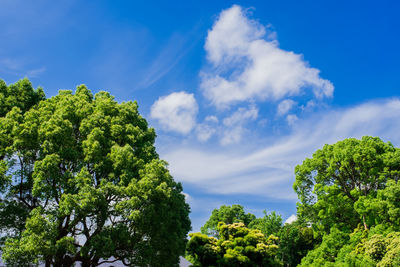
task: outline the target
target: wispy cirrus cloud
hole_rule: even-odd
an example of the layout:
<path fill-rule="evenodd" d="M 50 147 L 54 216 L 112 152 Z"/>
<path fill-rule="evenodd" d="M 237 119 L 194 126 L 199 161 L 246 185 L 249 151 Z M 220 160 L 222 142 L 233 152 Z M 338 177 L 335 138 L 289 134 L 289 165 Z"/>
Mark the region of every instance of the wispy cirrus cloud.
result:
<path fill-rule="evenodd" d="M 192 32 L 185 35 L 174 33 L 169 39 L 161 50 L 157 52 L 158 54 L 155 58 L 143 72 L 143 76 L 142 80 L 138 84 L 138 86 L 144 88 L 148 87 L 152 85 L 161 79 L 171 71 L 193 47 L 195 43 L 199 41 L 199 36 L 193 36 Z"/>
<path fill-rule="evenodd" d="M 236 103 L 253 99 L 260 100 L 279 100 L 285 97 L 299 95 L 305 90 L 311 90 L 317 98 L 331 97 L 335 88 L 330 81 L 320 77 L 318 69 L 310 67 L 308 63 L 304 60 L 302 55 L 281 49 L 276 39 L 276 34 L 255 20 L 250 19 L 245 9 L 235 4 L 230 8 L 222 11 L 212 28 L 208 33 L 205 46 L 207 57 L 211 67 L 201 72 L 201 88 L 206 98 L 219 108 L 223 108 Z"/>
<path fill-rule="evenodd" d="M 294 179 L 294 167 L 326 143 L 333 143 L 346 138 L 352 137 L 359 138 L 365 135 L 378 136 L 395 144 L 400 144 L 400 137 L 398 133 L 400 129 L 400 99 L 390 99 L 382 101 L 375 101 L 344 109 L 330 109 L 307 118 L 300 119 L 295 125 L 291 133 L 276 138 L 274 142 L 264 142 L 258 140 L 258 149 L 254 149 L 252 142 L 245 142 L 228 151 L 222 147 L 199 148 L 192 146 L 175 144 L 164 151 L 168 151 L 162 155 L 170 164 L 172 174 L 179 180 L 188 184 L 192 184 L 206 192 L 218 194 L 246 194 L 263 196 L 278 199 L 296 199 L 292 186 Z M 245 148 L 252 146 L 252 150 Z"/>
<path fill-rule="evenodd" d="M 46 71 L 46 69 L 44 66 L 35 68 L 29 67 L 26 61 L 26 60 L 17 59 L 6 57 L 0 59 L 0 76 L 5 74 L 9 75 L 14 76 L 17 78 L 25 77 L 32 78 L 38 77 L 38 76 Z"/>
<path fill-rule="evenodd" d="M 39 67 L 41 68 L 32 69 L 27 71 L 26 76 L 30 78 L 36 77 L 45 72 L 46 71 L 46 67 Z"/>

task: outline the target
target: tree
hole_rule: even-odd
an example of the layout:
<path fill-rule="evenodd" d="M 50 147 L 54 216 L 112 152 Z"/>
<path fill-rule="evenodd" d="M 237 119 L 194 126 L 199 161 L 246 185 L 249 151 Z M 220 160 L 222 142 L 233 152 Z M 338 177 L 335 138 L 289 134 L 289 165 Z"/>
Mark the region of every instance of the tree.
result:
<path fill-rule="evenodd" d="M 315 249 L 309 252 L 306 257 L 304 257 L 301 261 L 300 267 L 315 266 L 335 266 L 331 263 L 334 263 L 336 258 L 343 246 L 347 244 L 349 237 L 348 233 L 342 232 L 336 228 L 332 228 L 329 234 L 324 235 L 322 243 Z"/>
<path fill-rule="evenodd" d="M 249 213 L 245 213 L 242 205 L 235 204 L 231 206 L 222 205 L 219 209 L 214 209 L 209 219 L 201 229 L 201 233 L 217 237 L 218 235 L 217 227 L 219 222 L 223 222 L 226 224 L 230 224 L 240 222 L 244 223 L 245 226 L 247 226 L 256 218 L 254 214 Z"/>
<path fill-rule="evenodd" d="M 378 190 L 384 188 L 388 180 L 398 181 L 400 172 L 400 151 L 390 143 L 385 143 L 377 137 L 364 137 L 360 140 L 349 138 L 332 145 L 326 145 L 314 153 L 312 158 L 308 158 L 295 168 L 296 180 L 293 186 L 299 197 L 298 210 L 299 215 L 310 221 L 316 230 L 328 233 L 333 226 L 349 233 L 361 222 L 367 230 L 368 225 L 365 214 L 359 213 L 354 207 L 355 203 L 362 197 L 375 198 Z"/>
<path fill-rule="evenodd" d="M 366 266 L 391 267 L 400 266 L 400 232 L 388 230 L 380 231 L 385 228 L 375 227 L 380 229 L 370 230 L 372 231 L 358 229 L 351 235 L 350 244 L 342 248 L 336 260 L 337 266 L 357 266 L 362 267 Z M 352 239 L 358 242 L 351 242 Z"/>
<path fill-rule="evenodd" d="M 248 228 L 242 223 L 227 224 L 220 222 L 217 227 L 219 239 L 199 233 L 194 233 L 190 234 L 191 238 L 188 243 L 187 248 L 187 252 L 193 261 L 194 266 L 217 266 L 221 267 L 240 266 L 279 266 L 281 265 L 276 256 L 278 248 L 277 244 L 277 238 L 272 235 L 267 238 L 258 230 Z"/>
<path fill-rule="evenodd" d="M 307 255 L 308 251 L 313 249 L 317 242 L 314 238 L 312 228 L 302 225 L 298 220 L 290 224 L 286 223 L 281 229 L 278 234 L 279 240 L 279 249 L 278 254 L 285 266 L 289 267 L 296 266 L 300 263 L 302 258 Z"/>
<path fill-rule="evenodd" d="M 275 234 L 275 235 L 278 233 L 282 226 L 282 219 L 281 215 L 277 215 L 275 211 L 274 211 L 269 214 L 268 214 L 266 210 L 264 210 L 264 217 L 254 219 L 249 223 L 248 227 L 252 229 L 258 229 L 266 236 L 270 236 L 268 235 Z"/>
<path fill-rule="evenodd" d="M 0 117 L 4 117 L 13 107 L 19 107 L 22 112 L 24 112 L 28 110 L 39 102 L 45 99 L 45 95 L 42 88 L 33 89 L 31 82 L 26 78 L 22 79 L 14 84 L 7 86 L 5 82 L 0 79 Z"/>
<path fill-rule="evenodd" d="M 388 180 L 385 188 L 378 190 L 376 197 L 368 196 L 361 196 L 358 200 L 354 205 L 356 210 L 365 220 L 368 226 L 383 225 L 387 228 L 391 227 L 396 230 L 400 230 L 400 183 L 393 180 Z"/>
<path fill-rule="evenodd" d="M 181 184 L 175 182 L 167 170 L 167 163 L 159 159 L 154 147 L 155 135 L 154 129 L 148 127 L 146 120 L 140 116 L 136 102 L 117 103 L 109 93 L 101 92 L 94 95 L 82 84 L 74 91 L 60 91 L 57 96 L 41 101 L 26 112 L 16 105 L 0 120 L 1 160 L 0 169 L 1 211 L 0 228 L 6 239 L 3 248 L 3 258 L 8 265 L 22 266 L 32 263 L 43 262 L 48 266 L 71 266 L 76 262 L 81 262 L 83 266 L 96 266 L 112 257 L 134 266 L 177 266 L 180 256 L 184 253 L 187 233 L 190 229 L 189 208 L 185 202 Z"/>

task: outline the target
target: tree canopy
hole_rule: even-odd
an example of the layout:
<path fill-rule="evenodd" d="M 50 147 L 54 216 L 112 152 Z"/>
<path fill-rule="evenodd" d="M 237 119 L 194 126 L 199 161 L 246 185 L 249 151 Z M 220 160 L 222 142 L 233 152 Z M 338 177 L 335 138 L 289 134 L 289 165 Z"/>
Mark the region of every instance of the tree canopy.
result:
<path fill-rule="evenodd" d="M 31 107 L 35 105 L 40 101 L 45 99 L 45 95 L 42 88 L 38 87 L 37 89 L 33 89 L 31 82 L 26 78 L 20 80 L 14 84 L 7 86 L 5 82 L 0 79 L 0 117 L 4 117 L 13 107 L 19 107 L 22 112 L 28 111 Z"/>
<path fill-rule="evenodd" d="M 295 167 L 296 180 L 294 184 L 294 188 L 299 197 L 298 211 L 300 216 L 307 218 L 318 231 L 328 232 L 332 226 L 350 233 L 361 221 L 365 228 L 369 227 L 366 214 L 357 212 L 354 204 L 362 198 L 375 198 L 379 189 L 384 189 L 388 180 L 398 181 L 400 172 L 400 150 L 396 148 L 390 143 L 385 143 L 379 138 L 366 136 L 360 140 L 351 138 L 340 141 L 332 145 L 326 145 L 314 153 L 312 158 L 308 158 L 300 165 Z"/>
<path fill-rule="evenodd" d="M 219 238 L 212 237 L 199 233 L 190 234 L 191 238 L 187 245 L 187 252 L 192 260 L 194 265 L 192 266 L 218 266 L 222 267 L 239 266 L 280 266 L 280 262 L 277 260 L 276 256 L 278 249 L 276 237 L 272 235 L 267 238 L 262 234 L 260 230 L 252 229 L 247 228 L 243 223 L 239 223 L 227 224 L 220 222 L 217 227 L 218 234 Z"/>
<path fill-rule="evenodd" d="M 94 95 L 82 84 L 74 92 L 66 90 L 47 100 L 41 88 L 34 89 L 27 78 L 10 85 L 0 79 L 0 243 L 3 259 L 8 266 L 29 266 L 40 263 L 50 266 L 72 266 L 79 261 L 85 267 L 118 260 L 129 266 L 177 266 L 186 248 L 186 256 L 197 266 L 360 266 L 398 266 L 400 261 L 400 149 L 376 137 L 350 138 L 321 148 L 295 168 L 295 182 L 293 186 L 299 198 L 297 221 L 283 226 L 282 217 L 276 213 L 264 211 L 264 216 L 259 218 L 250 213 L 246 213 L 241 205 L 223 206 L 213 211 L 209 219 L 201 229 L 201 233 L 192 233 L 186 247 L 186 238 L 190 228 L 189 207 L 185 202 L 181 184 L 174 181 L 167 168 L 167 163 L 159 158 L 154 146 L 156 134 L 139 113 L 137 102 L 118 103 L 108 92 L 100 92 Z"/>
<path fill-rule="evenodd" d="M 248 224 L 249 228 L 254 229 L 259 229 L 265 236 L 269 236 L 269 235 L 278 233 L 282 226 L 283 220 L 282 222 L 282 217 L 279 215 L 274 211 L 269 214 L 268 214 L 266 210 L 264 210 L 264 217 L 256 218 L 253 220 Z"/>
<path fill-rule="evenodd" d="M 363 267 L 394 267 L 400 265 L 400 149 L 395 147 L 389 142 L 385 143 L 380 138 L 366 136 L 360 139 L 350 138 L 331 145 L 326 145 L 314 153 L 311 158 L 306 158 L 303 163 L 295 167 L 295 179 L 294 188 L 299 198 L 297 205 L 297 221 L 282 225 L 282 218 L 274 212 L 268 213 L 264 210 L 264 216 L 259 218 L 245 212 L 241 205 L 225 206 L 214 210 L 206 224 L 202 228 L 203 234 L 193 233 L 187 247 L 188 258 L 197 266 L 285 266 L 301 266 L 342 267 L 346 266 Z M 245 254 L 252 249 L 247 249 L 247 234 L 254 235 L 262 234 L 271 237 L 275 246 L 273 252 L 266 257 L 270 262 L 260 262 Z M 227 227 L 246 234 L 236 236 L 234 231 L 228 230 L 229 235 L 225 235 Z"/>
<path fill-rule="evenodd" d="M 167 163 L 159 159 L 154 146 L 155 136 L 154 129 L 148 127 L 146 120 L 140 116 L 136 102 L 117 103 L 108 92 L 99 92 L 95 96 L 82 84 L 74 91 L 60 91 L 56 97 L 36 102 L 43 97 L 40 89 L 32 92 L 29 81 L 24 80 L 8 87 L 0 83 L 3 93 L 22 88 L 34 101 L 28 100 L 22 105 L 15 104 L 0 116 L 0 230 L 4 240 L 2 257 L 8 265 L 22 266 L 43 261 L 48 266 L 70 266 L 79 261 L 84 266 L 96 266 L 106 259 L 113 257 L 127 264 L 137 266 L 177 266 L 180 255 L 184 254 L 187 233 L 190 229 L 189 207 L 185 202 L 181 184 L 175 182 L 167 170 Z M 9 92 L 7 98 L 14 95 Z"/>
<path fill-rule="evenodd" d="M 217 237 L 218 235 L 217 227 L 219 222 L 224 222 L 225 224 L 229 224 L 241 222 L 247 227 L 252 221 L 256 219 L 256 215 L 249 213 L 245 213 L 243 206 L 235 204 L 231 206 L 222 205 L 219 209 L 214 209 L 208 221 L 204 225 L 201 229 L 201 233 L 208 235 L 211 235 Z"/>
<path fill-rule="evenodd" d="M 301 266 L 398 266 L 400 262 L 400 223 L 399 219 L 400 211 L 400 187 L 399 182 L 400 158 L 399 149 L 394 147 L 391 143 L 385 143 L 379 138 L 365 136 L 361 140 L 349 138 L 332 145 L 326 145 L 320 150 L 316 151 L 311 159 L 306 159 L 303 164 L 296 167 L 296 180 L 294 187 L 299 196 L 298 215 L 312 226 L 318 232 L 323 241 L 307 254 L 301 261 Z"/>
<path fill-rule="evenodd" d="M 290 223 L 286 223 L 276 234 L 279 239 L 279 244 L 278 256 L 284 264 L 284 266 L 289 267 L 297 266 L 301 261 L 302 258 L 306 256 L 308 252 L 314 248 L 314 246 L 318 244 L 318 239 L 317 241 L 314 237 L 313 229 L 305 225 L 298 221 Z"/>

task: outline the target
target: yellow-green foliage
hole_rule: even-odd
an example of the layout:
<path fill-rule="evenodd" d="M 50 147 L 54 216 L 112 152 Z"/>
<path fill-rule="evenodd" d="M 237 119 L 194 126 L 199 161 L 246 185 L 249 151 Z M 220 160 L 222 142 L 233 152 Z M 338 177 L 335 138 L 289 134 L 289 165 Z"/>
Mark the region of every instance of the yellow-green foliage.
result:
<path fill-rule="evenodd" d="M 276 257 L 278 249 L 277 243 L 278 238 L 272 235 L 267 238 L 258 230 L 248 228 L 242 223 L 227 224 L 220 222 L 217 228 L 219 239 L 198 233 L 191 234 L 187 247 L 187 252 L 193 262 L 194 266 L 279 266 L 280 264 Z"/>

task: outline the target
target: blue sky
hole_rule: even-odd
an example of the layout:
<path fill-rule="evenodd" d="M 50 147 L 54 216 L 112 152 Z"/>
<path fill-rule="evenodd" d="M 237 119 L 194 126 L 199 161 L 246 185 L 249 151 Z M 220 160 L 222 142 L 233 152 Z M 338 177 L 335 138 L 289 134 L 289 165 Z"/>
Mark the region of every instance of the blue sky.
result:
<path fill-rule="evenodd" d="M 400 146 L 400 102 L 399 98 L 400 70 L 400 22 L 398 15 L 400 4 L 396 1 L 285 1 L 46 1 L 0 0 L 0 77 L 10 84 L 24 77 L 29 77 L 35 86 L 43 86 L 48 97 L 56 95 L 59 89 L 72 89 L 83 82 L 95 92 L 102 90 L 110 91 L 118 101 L 137 100 L 142 113 L 158 133 L 157 148 L 161 156 L 170 163 L 170 169 L 176 180 L 181 181 L 192 209 L 191 216 L 194 230 L 198 230 L 210 215 L 211 210 L 223 204 L 243 204 L 248 212 L 261 216 L 264 209 L 280 213 L 285 219 L 296 212 L 296 196 L 292 189 L 294 167 L 325 143 L 333 143 L 344 138 L 375 135 Z"/>

